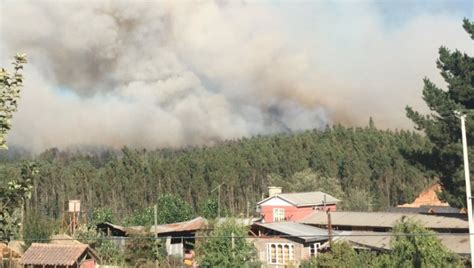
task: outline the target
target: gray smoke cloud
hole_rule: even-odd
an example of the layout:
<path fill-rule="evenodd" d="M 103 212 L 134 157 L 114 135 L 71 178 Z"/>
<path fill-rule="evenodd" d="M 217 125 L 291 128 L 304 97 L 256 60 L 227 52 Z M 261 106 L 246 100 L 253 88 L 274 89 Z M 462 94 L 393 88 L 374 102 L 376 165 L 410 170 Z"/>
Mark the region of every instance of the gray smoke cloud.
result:
<path fill-rule="evenodd" d="M 154 147 L 211 144 L 221 140 L 253 135 L 324 127 L 328 124 L 339 123 L 355 125 L 365 124 L 372 115 L 379 126 L 397 128 L 409 126 L 402 108 L 408 104 L 424 109 L 421 99 L 422 77 L 429 76 L 440 82 L 435 66 L 437 48 L 442 44 L 469 50 L 469 40 L 460 27 L 461 21 L 442 16 L 420 15 L 398 30 L 389 33 L 381 26 L 377 11 L 370 7 L 349 8 L 352 21 L 343 28 L 331 25 L 341 19 L 341 11 L 335 12 L 330 5 L 323 4 L 306 19 L 313 27 L 306 31 L 296 25 L 305 17 L 297 18 L 284 11 L 288 6 L 227 2 L 156 2 L 152 1 L 126 2 L 91 2 L 2 1 L 1 6 L 1 65 L 6 66 L 10 57 L 19 51 L 27 53 L 30 61 L 25 70 L 26 80 L 19 111 L 15 116 L 9 139 L 10 144 L 20 144 L 36 151 L 51 147 L 65 147 L 76 144 L 103 144 L 113 146 Z"/>

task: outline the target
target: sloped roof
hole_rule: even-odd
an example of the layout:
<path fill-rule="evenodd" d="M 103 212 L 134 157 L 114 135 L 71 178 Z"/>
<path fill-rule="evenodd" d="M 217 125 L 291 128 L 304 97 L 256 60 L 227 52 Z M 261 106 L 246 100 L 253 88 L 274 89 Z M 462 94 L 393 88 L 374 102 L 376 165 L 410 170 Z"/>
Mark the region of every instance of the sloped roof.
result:
<path fill-rule="evenodd" d="M 49 244 L 33 243 L 24 254 L 20 261 L 20 264 L 25 265 L 73 265 L 77 261 L 80 256 L 90 249 L 86 244 L 67 245 L 61 244 Z"/>
<path fill-rule="evenodd" d="M 454 216 L 422 214 L 406 213 L 373 212 L 331 212 L 331 220 L 333 226 L 345 226 L 368 227 L 379 227 L 390 228 L 394 226 L 396 222 L 402 219 L 402 218 L 411 219 L 421 223 L 425 227 L 431 229 L 468 229 L 468 224 L 467 219 L 463 218 L 464 215 Z M 327 215 L 323 212 L 316 211 L 298 221 L 302 223 L 317 225 L 327 225 Z"/>
<path fill-rule="evenodd" d="M 158 234 L 167 233 L 181 232 L 194 231 L 205 229 L 207 225 L 207 220 L 201 217 L 197 217 L 197 218 L 187 221 L 168 224 L 159 225 L 153 226 L 150 227 L 150 232 L 153 233 L 157 232 Z"/>
<path fill-rule="evenodd" d="M 335 240 L 339 241 L 343 240 L 359 246 L 369 248 L 383 250 L 390 250 L 391 233 L 378 232 L 358 231 L 346 231 L 342 232 L 339 232 L 340 236 L 336 236 Z M 462 255 L 470 255 L 470 250 L 469 239 L 468 234 L 446 234 L 434 233 L 444 246 L 453 252 Z"/>
<path fill-rule="evenodd" d="M 257 203 L 259 205 L 273 198 L 279 198 L 292 204 L 298 207 L 303 206 L 323 205 L 324 201 L 328 204 L 334 204 L 340 201 L 340 200 L 326 193 L 318 191 L 313 192 L 291 193 L 284 193 L 269 197 Z"/>
<path fill-rule="evenodd" d="M 294 237 L 302 240 L 305 242 L 312 242 L 324 240 L 328 240 L 328 230 L 307 225 L 295 222 L 274 222 L 272 223 L 255 223 L 254 225 L 258 226 Z"/>
<path fill-rule="evenodd" d="M 131 233 L 137 233 L 144 232 L 146 231 L 144 226 L 129 226 L 125 227 L 120 225 L 113 224 L 108 222 L 101 222 L 103 223 L 99 223 L 96 225 L 97 229 L 101 230 L 108 229 L 112 230 L 112 235 L 117 236 L 126 236 L 130 234 Z"/>
<path fill-rule="evenodd" d="M 394 212 L 411 213 L 415 213 L 434 214 L 457 214 L 461 213 L 461 209 L 456 208 L 448 206 L 427 206 L 421 205 L 423 206 L 415 207 L 392 207 L 387 209 L 387 212 Z"/>
<path fill-rule="evenodd" d="M 243 226 L 251 226 L 253 223 L 258 221 L 262 219 L 260 218 L 238 218 L 226 217 L 222 217 L 220 218 L 216 218 L 216 224 L 219 225 L 229 222 L 234 222 L 238 225 Z"/>
<path fill-rule="evenodd" d="M 379 232 L 357 231 L 344 231 L 340 232 L 336 232 L 339 236 L 334 237 L 336 241 L 342 241 L 340 240 L 346 241 L 359 246 L 362 247 L 383 250 L 390 250 L 391 234 L 386 232 Z"/>

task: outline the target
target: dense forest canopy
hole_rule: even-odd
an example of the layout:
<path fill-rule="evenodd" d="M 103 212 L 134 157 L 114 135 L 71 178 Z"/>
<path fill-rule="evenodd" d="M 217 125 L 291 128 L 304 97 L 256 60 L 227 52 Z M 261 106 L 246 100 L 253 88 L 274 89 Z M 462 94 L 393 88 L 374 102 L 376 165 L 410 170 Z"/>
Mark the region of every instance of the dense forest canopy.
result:
<path fill-rule="evenodd" d="M 63 151 L 51 149 L 29 159 L 3 156 L 0 165 L 0 183 L 19 178 L 25 161 L 35 161 L 40 172 L 33 177 L 34 185 L 27 209 L 35 210 L 54 218 L 61 218 L 69 199 L 81 199 L 85 211 L 103 207 L 110 208 L 120 220 L 154 204 L 160 196 L 169 193 L 178 195 L 191 205 L 194 213 L 200 213 L 208 200 L 217 198 L 217 192 L 210 193 L 216 186 L 223 183 L 221 190 L 221 205 L 224 211 L 233 215 L 252 214 L 256 203 L 267 194 L 267 186 L 278 184 L 288 191 L 318 190 L 307 187 L 308 185 L 325 190 L 343 200 L 342 208 L 366 210 L 382 210 L 389 206 L 411 201 L 431 180 L 431 175 L 404 158 L 405 152 L 416 150 L 423 152 L 430 149 L 428 141 L 418 134 L 408 131 L 377 130 L 371 120 L 366 128 L 349 128 L 337 125 L 321 131 L 313 130 L 298 133 L 267 136 L 259 136 L 224 142 L 213 147 L 195 147 L 183 149 L 163 149 L 150 151 L 124 148 L 120 151 L 105 150 L 91 153 Z"/>

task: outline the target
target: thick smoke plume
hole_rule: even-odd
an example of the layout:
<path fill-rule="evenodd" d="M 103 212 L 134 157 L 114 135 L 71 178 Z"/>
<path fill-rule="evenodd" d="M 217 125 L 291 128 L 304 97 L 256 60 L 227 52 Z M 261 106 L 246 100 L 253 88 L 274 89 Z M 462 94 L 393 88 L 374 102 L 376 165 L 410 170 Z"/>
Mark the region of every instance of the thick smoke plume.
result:
<path fill-rule="evenodd" d="M 9 141 L 38 151 L 52 146 L 64 147 L 76 144 L 147 147 L 211 144 L 221 140 L 251 135 L 324 127 L 328 124 L 337 123 L 357 125 L 366 123 L 371 115 L 379 126 L 397 128 L 409 126 L 403 111 L 404 105 L 421 106 L 422 77 L 429 76 L 438 82 L 435 66 L 437 48 L 442 44 L 467 49 L 470 43 L 460 27 L 461 22 L 447 17 L 418 16 L 399 29 L 387 33 L 381 25 L 378 12 L 371 7 L 357 8 L 348 7 L 350 15 L 323 4 L 307 18 L 312 29 L 305 29 L 297 24 L 305 17 L 289 16 L 285 11 L 287 7 L 278 5 L 214 2 L 95 2 L 89 1 L 56 3 L 41 1 L 22 2 L 5 0 L 1 5 L 1 65 L 6 66 L 10 57 L 17 52 L 27 52 L 30 61 L 25 70 L 26 80 L 19 111 L 15 116 Z M 345 14 L 351 19 L 344 21 Z"/>

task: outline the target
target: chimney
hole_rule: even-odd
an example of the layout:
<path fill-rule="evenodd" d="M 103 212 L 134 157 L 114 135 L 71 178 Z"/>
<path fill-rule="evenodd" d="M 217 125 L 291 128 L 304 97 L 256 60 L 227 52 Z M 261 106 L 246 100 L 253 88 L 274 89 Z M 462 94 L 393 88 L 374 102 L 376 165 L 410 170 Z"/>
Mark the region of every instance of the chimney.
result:
<path fill-rule="evenodd" d="M 282 187 L 270 186 L 268 188 L 269 193 L 269 197 L 272 197 L 282 193 Z"/>

